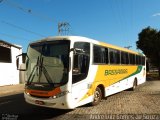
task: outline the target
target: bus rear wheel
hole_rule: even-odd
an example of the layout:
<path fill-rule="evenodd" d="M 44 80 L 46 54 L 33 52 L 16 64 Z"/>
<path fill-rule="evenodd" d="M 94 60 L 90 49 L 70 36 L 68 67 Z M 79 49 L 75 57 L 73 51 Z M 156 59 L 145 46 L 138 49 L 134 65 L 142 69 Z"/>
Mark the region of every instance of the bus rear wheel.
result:
<path fill-rule="evenodd" d="M 91 105 L 94 106 L 100 103 L 100 102 L 102 98 L 102 92 L 100 88 L 98 87 L 97 87 L 94 93 L 93 103 L 92 101 Z"/>
<path fill-rule="evenodd" d="M 134 91 L 136 89 L 137 85 L 137 80 L 135 78 L 132 89 L 130 90 Z"/>

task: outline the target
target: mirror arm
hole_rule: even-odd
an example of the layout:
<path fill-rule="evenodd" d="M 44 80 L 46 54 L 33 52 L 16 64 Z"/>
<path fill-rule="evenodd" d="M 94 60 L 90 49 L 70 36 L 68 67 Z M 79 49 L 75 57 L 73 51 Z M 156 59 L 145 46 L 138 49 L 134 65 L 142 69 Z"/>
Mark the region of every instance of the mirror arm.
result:
<path fill-rule="evenodd" d="M 16 56 L 16 62 L 17 70 L 24 71 L 26 71 L 26 69 L 21 69 L 20 66 L 19 61 L 19 57 L 25 55 L 23 53 Z"/>
<path fill-rule="evenodd" d="M 74 53 L 75 49 L 76 48 L 71 48 L 70 51 L 71 53 L 73 51 Z"/>

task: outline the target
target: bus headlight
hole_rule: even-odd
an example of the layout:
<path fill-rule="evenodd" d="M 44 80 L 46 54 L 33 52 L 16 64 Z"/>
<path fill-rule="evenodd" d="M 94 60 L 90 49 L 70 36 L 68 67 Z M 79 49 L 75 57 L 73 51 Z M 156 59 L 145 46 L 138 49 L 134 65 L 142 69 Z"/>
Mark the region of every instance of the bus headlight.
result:
<path fill-rule="evenodd" d="M 70 93 L 68 91 L 64 91 L 60 93 L 49 98 L 53 98 L 53 99 L 61 97 L 67 94 L 68 93 Z"/>

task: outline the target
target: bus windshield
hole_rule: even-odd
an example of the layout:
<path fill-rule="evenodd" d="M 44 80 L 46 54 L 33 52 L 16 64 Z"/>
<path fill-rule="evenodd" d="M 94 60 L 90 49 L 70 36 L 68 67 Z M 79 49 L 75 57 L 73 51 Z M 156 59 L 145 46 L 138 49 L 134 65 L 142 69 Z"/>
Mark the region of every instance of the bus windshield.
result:
<path fill-rule="evenodd" d="M 26 71 L 27 83 L 28 85 L 36 83 L 37 84 L 45 84 L 49 85 L 60 84 L 65 84 L 68 80 L 69 62 L 69 53 L 70 41 L 64 40 L 56 40 L 58 41 L 46 42 L 42 42 L 30 44 L 28 48 L 26 64 L 27 69 Z"/>

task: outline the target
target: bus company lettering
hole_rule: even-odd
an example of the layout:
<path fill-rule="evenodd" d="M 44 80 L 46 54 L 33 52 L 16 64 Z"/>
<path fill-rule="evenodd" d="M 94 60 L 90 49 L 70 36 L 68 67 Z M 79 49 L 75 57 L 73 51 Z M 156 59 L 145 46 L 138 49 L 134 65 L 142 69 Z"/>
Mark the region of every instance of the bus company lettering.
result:
<path fill-rule="evenodd" d="M 128 73 L 127 69 L 118 69 L 116 70 L 105 70 L 105 76 L 110 75 L 125 74 Z"/>

